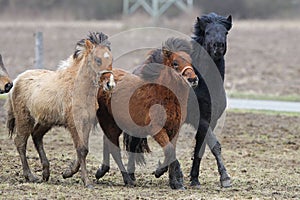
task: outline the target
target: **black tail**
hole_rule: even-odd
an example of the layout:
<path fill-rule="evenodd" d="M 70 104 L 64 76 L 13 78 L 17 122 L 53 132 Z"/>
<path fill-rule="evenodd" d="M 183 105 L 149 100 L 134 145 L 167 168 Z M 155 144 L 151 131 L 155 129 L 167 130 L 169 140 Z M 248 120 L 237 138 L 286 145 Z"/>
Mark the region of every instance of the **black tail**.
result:
<path fill-rule="evenodd" d="M 149 147 L 147 142 L 147 138 L 140 138 L 132 136 L 124 132 L 123 135 L 123 140 L 124 146 L 127 152 L 136 153 L 135 160 L 136 164 L 141 165 L 146 163 L 144 155 L 144 153 L 150 153 L 151 151 Z"/>

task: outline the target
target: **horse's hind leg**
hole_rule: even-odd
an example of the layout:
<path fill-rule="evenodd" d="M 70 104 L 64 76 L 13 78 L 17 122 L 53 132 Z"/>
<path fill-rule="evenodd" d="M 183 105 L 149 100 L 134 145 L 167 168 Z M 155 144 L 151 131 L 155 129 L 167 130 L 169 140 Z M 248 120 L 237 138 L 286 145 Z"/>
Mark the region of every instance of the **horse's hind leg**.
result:
<path fill-rule="evenodd" d="M 38 125 L 35 125 L 32 135 L 32 137 L 35 147 L 38 152 L 43 169 L 43 174 L 42 172 L 43 180 L 48 182 L 50 174 L 50 170 L 49 169 L 50 165 L 43 147 L 43 137 L 47 131 L 48 132 L 51 128 L 52 127 L 46 127 L 40 125 L 40 124 L 36 124 Z"/>
<path fill-rule="evenodd" d="M 231 185 L 231 181 L 226 169 L 222 160 L 221 151 L 221 145 L 217 139 L 215 135 L 211 129 L 209 129 L 208 132 L 207 143 L 209 146 L 217 162 L 218 170 L 218 171 L 220 175 L 220 182 L 222 187 L 230 187 Z"/>
<path fill-rule="evenodd" d="M 110 167 L 110 156 L 109 143 L 108 139 L 104 134 L 103 136 L 103 162 L 101 166 L 97 171 L 95 175 L 96 179 L 100 179 L 101 178 L 109 171 Z"/>
<path fill-rule="evenodd" d="M 172 189 L 185 189 L 183 185 L 183 174 L 180 167 L 179 161 L 176 158 L 176 160 L 172 162 L 169 166 L 169 184 Z"/>
<path fill-rule="evenodd" d="M 14 140 L 18 153 L 19 153 L 22 164 L 23 170 L 23 174 L 26 180 L 30 182 L 34 182 L 38 181 L 38 178 L 33 175 L 29 167 L 28 162 L 26 157 L 26 153 L 27 141 L 33 128 L 32 129 L 31 123 L 30 121 L 26 121 L 26 122 L 18 120 L 17 127 L 17 134 Z M 25 119 L 27 118 L 22 118 Z"/>
<path fill-rule="evenodd" d="M 169 164 L 176 160 L 175 150 L 177 138 L 178 138 L 178 134 L 174 135 L 172 135 L 169 137 L 165 129 L 153 136 L 153 137 L 160 145 L 163 149 L 164 150 L 165 158 L 164 163 L 162 164 L 159 163 L 159 165 L 157 169 L 154 173 L 155 177 L 158 178 L 166 172 L 168 171 L 168 168 Z"/>
<path fill-rule="evenodd" d="M 158 168 L 154 173 L 154 174 L 156 178 L 160 177 L 163 173 L 167 171 L 169 166 L 169 183 L 171 188 L 173 189 L 177 189 L 184 188 L 182 181 L 183 179 L 183 175 L 180 169 L 180 165 L 177 159 L 176 158 L 176 154 L 175 147 L 177 136 L 173 139 L 172 143 L 170 142 L 169 137 L 165 129 L 162 129 L 160 132 L 153 136 L 156 141 L 158 142 L 161 147 L 163 147 L 164 153 L 165 158 L 163 164 L 161 164 Z"/>

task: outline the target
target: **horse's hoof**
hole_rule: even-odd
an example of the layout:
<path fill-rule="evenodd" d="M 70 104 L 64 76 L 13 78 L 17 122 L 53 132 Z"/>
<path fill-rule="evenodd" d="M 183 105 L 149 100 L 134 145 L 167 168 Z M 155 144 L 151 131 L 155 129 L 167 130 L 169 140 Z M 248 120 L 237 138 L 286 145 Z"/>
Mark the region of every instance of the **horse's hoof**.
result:
<path fill-rule="evenodd" d="M 39 179 L 35 176 L 33 174 L 30 174 L 24 178 L 29 182 L 35 183 L 39 182 Z"/>
<path fill-rule="evenodd" d="M 158 168 L 153 174 L 154 174 L 156 178 L 158 178 L 164 174 L 164 173 L 168 171 L 168 166 L 162 168 Z"/>
<path fill-rule="evenodd" d="M 94 189 L 94 186 L 92 184 L 88 184 L 84 186 L 89 189 Z"/>
<path fill-rule="evenodd" d="M 129 173 L 129 175 L 132 181 L 136 181 L 135 174 L 133 173 Z"/>
<path fill-rule="evenodd" d="M 48 173 L 44 173 L 43 171 L 42 177 L 44 182 L 45 182 L 49 181 L 50 173 L 46 172 Z"/>
<path fill-rule="evenodd" d="M 95 176 L 97 180 L 101 178 L 109 171 L 110 167 L 105 165 L 102 165 L 101 168 L 98 169 L 95 175 Z"/>
<path fill-rule="evenodd" d="M 129 188 L 131 188 L 135 187 L 135 183 L 133 182 L 129 183 L 125 183 L 125 186 Z"/>
<path fill-rule="evenodd" d="M 201 185 L 199 181 L 197 180 L 192 180 L 190 184 L 190 186 L 194 188 L 199 189 L 201 188 Z"/>
<path fill-rule="evenodd" d="M 221 182 L 221 186 L 224 188 L 228 188 L 232 186 L 230 178 L 228 177 L 227 179 L 219 181 Z"/>
<path fill-rule="evenodd" d="M 170 187 L 173 189 L 178 190 L 185 190 L 185 188 L 182 184 L 178 183 L 170 183 Z"/>
<path fill-rule="evenodd" d="M 126 172 L 121 172 L 121 174 L 122 174 L 125 185 L 125 186 L 130 187 L 134 187 L 135 186 L 135 182 L 131 179 L 130 175 Z"/>
<path fill-rule="evenodd" d="M 73 176 L 73 174 L 70 169 L 65 170 L 62 175 L 62 176 L 64 179 L 69 178 Z"/>

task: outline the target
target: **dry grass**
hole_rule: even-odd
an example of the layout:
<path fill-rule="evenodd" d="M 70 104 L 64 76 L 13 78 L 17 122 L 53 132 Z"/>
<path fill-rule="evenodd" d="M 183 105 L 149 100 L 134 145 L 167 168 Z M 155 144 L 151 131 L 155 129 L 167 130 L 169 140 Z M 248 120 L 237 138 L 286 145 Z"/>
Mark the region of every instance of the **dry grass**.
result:
<path fill-rule="evenodd" d="M 124 188 L 121 174 L 111 158 L 112 168 L 109 173 L 98 182 L 94 182 L 94 190 L 84 189 L 79 173 L 69 179 L 63 179 L 61 174 L 75 156 L 75 152 L 69 134 L 63 129 L 54 129 L 44 137 L 45 147 L 51 166 L 51 175 L 48 183 L 26 183 L 22 175 L 21 163 L 12 140 L 8 138 L 4 125 L 0 124 L 0 157 L 1 161 L 0 170 L 0 189 L 1 199 L 80 199 L 84 198 L 89 199 L 185 199 L 250 199 L 254 198 L 265 199 L 300 199 L 300 184 L 299 173 L 300 157 L 299 153 L 300 141 L 299 133 L 300 129 L 300 118 L 296 116 L 268 115 L 244 113 L 234 113 L 228 112 L 226 119 L 226 123 L 222 133 L 217 135 L 223 146 L 223 157 L 227 168 L 232 178 L 233 188 L 223 189 L 219 186 L 217 167 L 213 156 L 207 152 L 204 157 L 201 167 L 201 175 L 200 180 L 202 184 L 201 190 L 188 187 L 192 151 L 194 144 L 194 133 L 191 128 L 185 127 L 181 133 L 178 141 L 177 154 L 184 173 L 184 179 L 187 190 L 183 191 L 173 191 L 168 186 L 168 176 L 164 175 L 157 180 L 151 173 L 155 168 L 159 159 L 163 159 L 161 148 L 150 139 L 150 145 L 153 153 L 147 156 L 147 166 L 137 167 L 137 186 L 133 188 Z M 87 161 L 90 178 L 95 181 L 94 174 L 102 159 L 102 131 L 98 131 L 91 135 L 90 151 Z M 38 156 L 31 139 L 28 140 L 28 155 L 30 167 L 34 173 L 41 177 L 41 167 Z"/>

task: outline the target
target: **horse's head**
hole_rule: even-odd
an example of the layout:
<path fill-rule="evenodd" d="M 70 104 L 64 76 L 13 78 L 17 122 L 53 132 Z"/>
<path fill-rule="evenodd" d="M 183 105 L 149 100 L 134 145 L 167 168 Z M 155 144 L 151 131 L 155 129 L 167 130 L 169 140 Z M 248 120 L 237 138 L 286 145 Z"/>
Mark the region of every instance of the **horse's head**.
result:
<path fill-rule="evenodd" d="M 108 91 L 113 89 L 116 85 L 114 79 L 112 68 L 113 57 L 110 48 L 110 42 L 106 39 L 109 37 L 102 33 L 94 32 L 90 33 L 89 37 L 83 41 L 78 42 L 77 45 L 77 51 L 75 51 L 74 57 L 78 56 L 79 55 L 82 48 L 81 49 L 80 44 L 83 48 L 84 46 L 85 54 L 88 58 L 88 61 L 89 65 L 98 76 L 97 77 L 101 80 L 97 80 L 96 82 L 100 81 L 100 85 L 102 86 L 104 90 Z"/>
<path fill-rule="evenodd" d="M 0 94 L 7 93 L 8 93 L 13 86 L 13 84 L 10 78 L 9 77 L 7 72 L 5 68 L 3 63 L 1 53 L 0 55 Z"/>
<path fill-rule="evenodd" d="M 182 75 L 187 82 L 191 87 L 196 87 L 198 84 L 198 78 L 192 66 L 192 60 L 190 56 L 187 52 L 183 51 L 173 52 L 166 47 L 164 47 L 162 48 L 163 58 L 163 64 L 170 67 L 174 69 L 181 75 Z"/>
<path fill-rule="evenodd" d="M 200 17 L 202 18 L 197 17 L 197 20 L 195 26 L 194 25 L 195 29 L 194 35 L 195 33 L 195 39 L 204 47 L 211 57 L 215 60 L 217 60 L 224 56 L 226 52 L 227 44 L 227 35 L 232 26 L 232 18 L 230 14 L 227 18 L 218 15 L 214 13 L 211 13 L 211 14 Z"/>
<path fill-rule="evenodd" d="M 112 71 L 112 67 L 113 57 L 111 52 L 109 48 L 105 46 L 100 45 L 96 45 L 93 49 L 91 55 L 91 67 L 92 65 L 95 71 L 97 70 L 100 77 L 100 84 L 104 87 L 102 88 L 106 91 L 112 90 L 115 86 L 114 76 Z M 87 42 L 89 42 L 88 39 Z"/>

